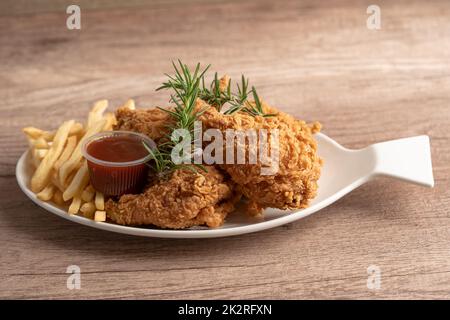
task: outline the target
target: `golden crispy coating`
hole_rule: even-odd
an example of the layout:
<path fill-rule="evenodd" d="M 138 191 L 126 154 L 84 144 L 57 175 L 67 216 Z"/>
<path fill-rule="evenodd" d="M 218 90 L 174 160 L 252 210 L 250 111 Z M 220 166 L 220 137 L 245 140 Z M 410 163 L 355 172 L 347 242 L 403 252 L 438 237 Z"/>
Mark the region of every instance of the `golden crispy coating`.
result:
<path fill-rule="evenodd" d="M 227 129 L 241 130 L 252 129 L 279 129 L 279 167 L 278 172 L 272 175 L 261 175 L 261 163 L 253 164 L 226 164 L 219 166 L 228 173 L 245 197 L 249 199 L 248 208 L 249 214 L 256 214 L 266 207 L 273 207 L 283 209 L 305 208 L 316 195 L 322 162 L 317 153 L 317 144 L 313 137 L 313 133 L 318 132 L 321 126 L 317 122 L 309 125 L 304 122 L 263 103 L 263 108 L 266 114 L 277 114 L 271 117 L 252 116 L 243 112 L 239 112 L 232 115 L 225 115 L 219 112 L 214 108 L 210 108 L 201 115 L 204 129 L 215 128 L 225 131 Z M 198 108 L 205 104 L 202 101 L 198 101 Z"/>
<path fill-rule="evenodd" d="M 220 226 L 229 212 L 234 211 L 234 205 L 242 193 L 247 199 L 247 213 L 254 215 L 261 213 L 264 208 L 271 207 L 286 209 L 305 208 L 316 195 L 322 163 L 322 159 L 317 155 L 317 145 L 312 135 L 321 128 L 319 123 L 308 124 L 263 103 L 264 112 L 276 115 L 271 117 L 252 116 L 246 113 L 240 112 L 230 115 L 225 115 L 198 99 L 197 110 L 207 108 L 200 118 L 204 129 L 215 128 L 224 132 L 228 129 L 240 130 L 255 129 L 278 129 L 279 134 L 278 153 L 279 151 L 278 171 L 271 175 L 261 175 L 262 164 L 222 164 L 215 167 L 209 166 L 207 174 L 195 174 L 189 171 L 176 171 L 169 179 L 157 181 L 139 195 L 123 195 L 117 203 L 109 199 L 106 205 L 107 216 L 117 223 L 127 225 L 151 224 L 164 228 L 185 228 L 198 225 L 206 225 L 210 227 Z M 146 134 L 157 142 L 166 134 L 166 126 L 170 120 L 170 115 L 158 109 L 138 110 L 119 109 L 116 113 L 118 121 L 115 129 L 130 130 Z M 225 170 L 229 177 L 225 177 L 219 170 Z"/>
<path fill-rule="evenodd" d="M 116 202 L 110 199 L 106 204 L 106 210 L 110 219 L 119 224 L 126 225 L 143 225 L 150 224 L 165 228 L 181 229 L 194 226 L 205 225 L 209 227 L 217 227 L 222 225 L 228 213 L 234 210 L 234 204 L 240 199 L 233 191 L 233 182 L 225 180 L 225 176 L 213 167 L 207 167 L 208 173 L 202 171 L 196 172 L 177 170 L 166 180 L 161 180 L 149 186 L 142 194 L 134 195 L 124 195 Z"/>
<path fill-rule="evenodd" d="M 171 118 L 169 114 L 157 108 L 132 110 L 125 108 L 119 108 L 116 112 L 117 123 L 114 127 L 114 130 L 127 130 L 141 133 L 147 135 L 157 143 L 167 132 L 166 125 L 170 124 Z"/>

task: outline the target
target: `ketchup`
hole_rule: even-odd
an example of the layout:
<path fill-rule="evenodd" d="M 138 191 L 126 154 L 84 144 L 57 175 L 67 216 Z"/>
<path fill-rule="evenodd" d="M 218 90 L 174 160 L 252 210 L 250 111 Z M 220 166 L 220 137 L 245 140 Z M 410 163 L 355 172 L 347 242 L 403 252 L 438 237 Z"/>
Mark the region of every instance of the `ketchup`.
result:
<path fill-rule="evenodd" d="M 114 135 L 116 136 L 105 137 L 91 142 L 87 147 L 87 153 L 99 160 L 114 162 L 128 162 L 138 160 L 148 155 L 148 152 L 142 144 L 142 139 L 133 135 Z"/>
<path fill-rule="evenodd" d="M 150 146 L 154 146 L 154 143 L 147 137 L 137 133 L 124 131 L 111 131 L 109 132 L 103 132 L 93 136 L 86 142 L 83 149 L 83 153 L 88 163 L 91 185 L 97 190 L 108 196 L 119 196 L 123 194 L 136 193 L 141 190 L 146 181 L 148 170 L 146 163 L 150 157 L 148 152 L 143 144 L 144 140 Z"/>

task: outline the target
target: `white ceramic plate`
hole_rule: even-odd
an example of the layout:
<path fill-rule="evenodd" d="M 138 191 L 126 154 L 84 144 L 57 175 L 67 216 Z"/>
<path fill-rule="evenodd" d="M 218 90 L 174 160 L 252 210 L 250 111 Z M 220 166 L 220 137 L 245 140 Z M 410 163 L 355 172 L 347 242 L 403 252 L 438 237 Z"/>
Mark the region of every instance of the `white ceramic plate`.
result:
<path fill-rule="evenodd" d="M 35 194 L 29 189 L 29 182 L 32 174 L 28 151 L 21 156 L 16 167 L 16 175 L 19 186 L 28 197 L 38 205 L 50 212 L 68 220 L 95 228 L 121 233 L 140 236 L 167 238 L 207 238 L 231 236 L 254 232 L 272 228 L 292 222 L 305 217 L 331 204 L 346 194 L 377 175 L 383 175 L 390 176 L 414 183 L 430 187 L 434 185 L 431 163 L 429 140 L 428 136 L 420 136 L 379 143 L 360 150 L 350 150 L 343 147 L 322 133 L 315 135 L 318 145 L 318 153 L 325 161 L 319 182 L 318 194 L 309 207 L 305 209 L 293 211 L 284 211 L 270 208 L 265 210 L 263 220 L 249 217 L 244 213 L 237 212 L 230 214 L 222 227 L 214 229 L 203 227 L 196 227 L 184 230 L 168 230 L 145 227 L 129 227 L 106 222 L 97 222 L 78 215 L 69 215 L 64 208 L 37 199 Z"/>

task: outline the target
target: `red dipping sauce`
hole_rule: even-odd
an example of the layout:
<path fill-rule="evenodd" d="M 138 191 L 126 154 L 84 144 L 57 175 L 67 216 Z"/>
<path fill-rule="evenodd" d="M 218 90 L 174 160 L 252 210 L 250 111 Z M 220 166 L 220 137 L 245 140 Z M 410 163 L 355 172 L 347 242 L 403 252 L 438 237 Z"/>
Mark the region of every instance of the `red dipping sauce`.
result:
<path fill-rule="evenodd" d="M 151 157 L 143 144 L 145 141 L 150 148 L 156 147 L 154 142 L 146 136 L 141 134 L 125 131 L 110 131 L 106 132 L 102 132 L 91 137 L 83 144 L 82 149 L 83 155 L 87 159 L 91 184 L 97 190 L 108 196 L 117 196 L 130 193 L 138 193 L 146 181 L 148 170 L 146 163 Z"/>

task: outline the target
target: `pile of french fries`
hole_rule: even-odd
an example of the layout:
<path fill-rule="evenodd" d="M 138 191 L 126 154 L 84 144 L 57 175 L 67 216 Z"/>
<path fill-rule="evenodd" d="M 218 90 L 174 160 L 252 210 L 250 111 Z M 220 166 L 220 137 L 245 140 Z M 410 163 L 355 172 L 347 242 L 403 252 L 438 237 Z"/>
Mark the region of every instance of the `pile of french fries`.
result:
<path fill-rule="evenodd" d="M 35 171 L 31 179 L 31 190 L 36 194 L 37 198 L 43 201 L 51 201 L 60 206 L 68 206 L 68 214 L 81 214 L 96 221 L 106 221 L 106 215 L 103 194 L 95 191 L 90 183 L 87 163 L 81 152 L 82 143 L 91 136 L 100 132 L 111 130 L 116 121 L 114 114 L 110 112 L 105 112 L 108 106 L 108 100 L 101 100 L 95 103 L 89 114 L 85 125 L 73 120 L 64 121 L 57 130 L 51 132 L 27 126 L 23 130 L 29 142 L 31 158 Z M 124 106 L 131 109 L 135 108 L 133 100 L 129 100 Z"/>

